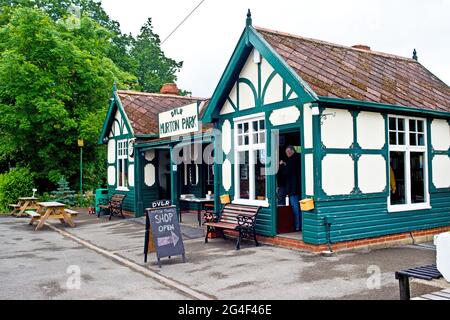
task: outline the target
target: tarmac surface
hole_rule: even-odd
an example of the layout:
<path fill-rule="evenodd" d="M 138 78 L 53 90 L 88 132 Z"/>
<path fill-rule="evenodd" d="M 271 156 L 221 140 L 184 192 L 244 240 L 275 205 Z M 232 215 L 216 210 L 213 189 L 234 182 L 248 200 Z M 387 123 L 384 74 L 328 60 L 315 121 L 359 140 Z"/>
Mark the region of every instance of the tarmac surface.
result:
<path fill-rule="evenodd" d="M 394 271 L 412 267 L 435 263 L 435 252 L 432 245 L 404 246 L 384 249 L 339 253 L 329 257 L 265 245 L 256 248 L 252 242 L 243 241 L 240 252 L 235 250 L 235 240 L 211 239 L 208 244 L 204 244 L 204 230 L 196 225 L 196 214 L 183 220 L 182 231 L 187 261 L 183 264 L 180 256 L 162 260 L 162 269 L 157 267 L 155 253 L 150 253 L 147 264 L 143 263 L 144 218 L 128 219 L 114 218 L 109 222 L 106 216 L 99 218 L 82 213 L 75 219 L 76 227 L 71 228 L 53 220 L 49 224 L 61 230 L 62 234 L 46 226 L 38 232 L 28 225 L 29 219 L 0 216 L 0 299 L 192 299 L 196 296 L 187 294 L 190 289 L 210 299 L 244 300 L 249 299 L 286 299 L 290 300 L 317 299 L 399 299 L 398 281 L 394 278 Z M 428 285 L 412 283 L 412 296 L 422 295 L 440 289 Z"/>

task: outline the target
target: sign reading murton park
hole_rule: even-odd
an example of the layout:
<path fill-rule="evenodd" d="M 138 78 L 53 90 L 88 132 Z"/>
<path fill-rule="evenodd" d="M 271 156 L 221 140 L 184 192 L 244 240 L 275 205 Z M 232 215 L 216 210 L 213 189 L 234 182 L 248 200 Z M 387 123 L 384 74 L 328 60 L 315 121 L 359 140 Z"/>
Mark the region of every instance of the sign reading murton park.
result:
<path fill-rule="evenodd" d="M 186 134 L 198 131 L 199 127 L 198 114 L 198 103 L 193 103 L 188 105 L 171 110 L 165 112 L 159 113 L 159 137 L 161 138 L 179 135 Z"/>

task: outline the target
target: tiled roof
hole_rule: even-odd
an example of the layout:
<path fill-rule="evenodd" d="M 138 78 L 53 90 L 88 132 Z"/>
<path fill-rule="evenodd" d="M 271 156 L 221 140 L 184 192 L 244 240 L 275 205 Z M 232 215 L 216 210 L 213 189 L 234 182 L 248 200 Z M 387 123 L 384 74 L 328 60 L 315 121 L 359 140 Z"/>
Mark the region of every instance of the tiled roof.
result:
<path fill-rule="evenodd" d="M 450 112 L 450 87 L 430 72 L 416 60 L 368 50 L 353 48 L 257 27 L 254 27 L 257 31 L 304 81 L 313 89 L 318 96 L 352 99 L 442 111 Z"/>
<path fill-rule="evenodd" d="M 205 98 L 188 97 L 166 94 L 145 93 L 141 92 L 119 90 L 117 93 L 135 134 L 135 135 L 150 134 L 158 134 L 158 113 L 163 112 L 199 101 L 205 101 Z"/>

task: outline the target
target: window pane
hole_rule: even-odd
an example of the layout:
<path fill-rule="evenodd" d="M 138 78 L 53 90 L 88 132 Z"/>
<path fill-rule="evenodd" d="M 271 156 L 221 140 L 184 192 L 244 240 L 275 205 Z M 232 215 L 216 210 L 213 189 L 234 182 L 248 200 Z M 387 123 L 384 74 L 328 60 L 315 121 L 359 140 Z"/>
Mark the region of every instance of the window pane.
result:
<path fill-rule="evenodd" d="M 424 136 L 423 134 L 418 134 L 418 145 L 423 146 L 425 145 Z"/>
<path fill-rule="evenodd" d="M 253 142 L 254 144 L 258 144 L 259 142 L 258 135 L 259 134 L 255 133 L 253 135 Z"/>
<path fill-rule="evenodd" d="M 245 135 L 244 138 L 244 145 L 249 145 L 249 135 Z"/>
<path fill-rule="evenodd" d="M 390 195 L 391 205 L 406 204 L 405 187 L 405 152 L 390 152 Z"/>
<path fill-rule="evenodd" d="M 118 183 L 117 185 L 118 187 L 123 186 L 123 161 L 121 160 L 119 161 L 118 170 Z"/>
<path fill-rule="evenodd" d="M 252 122 L 253 124 L 253 131 L 256 132 L 254 131 L 259 131 L 258 126 L 258 121 L 254 121 Z"/>
<path fill-rule="evenodd" d="M 409 120 L 409 131 L 412 132 L 416 132 L 416 121 L 414 120 Z"/>
<path fill-rule="evenodd" d="M 398 130 L 401 131 L 405 131 L 405 125 L 404 121 L 406 120 L 402 119 L 398 119 Z"/>
<path fill-rule="evenodd" d="M 242 134 L 243 130 L 242 132 L 243 126 L 242 124 L 238 124 L 238 134 Z"/>
<path fill-rule="evenodd" d="M 266 162 L 265 156 L 265 152 L 262 150 L 253 151 L 255 152 L 255 200 L 265 200 L 266 198 L 266 182 L 265 167 L 264 163 Z"/>
<path fill-rule="evenodd" d="M 239 161 L 239 167 L 240 189 L 240 193 L 239 198 L 242 199 L 249 199 L 249 180 L 249 151 L 243 151 L 238 153 Z"/>
<path fill-rule="evenodd" d="M 264 120 L 260 120 L 259 122 L 260 130 L 265 130 L 265 121 Z"/>
<path fill-rule="evenodd" d="M 242 136 L 238 136 L 238 145 L 242 145 L 243 141 L 243 140 Z"/>
<path fill-rule="evenodd" d="M 128 165 L 126 160 L 123 160 L 124 170 L 124 176 L 123 187 L 128 187 Z"/>
<path fill-rule="evenodd" d="M 405 133 L 403 133 L 399 132 L 398 135 L 398 145 L 405 145 Z"/>
<path fill-rule="evenodd" d="M 417 131 L 421 133 L 425 132 L 424 131 L 424 123 L 423 121 L 419 121 L 418 119 L 417 124 Z"/>
<path fill-rule="evenodd" d="M 424 194 L 425 194 L 424 185 L 424 153 L 418 152 L 411 152 L 410 156 L 411 176 L 411 203 L 424 203 L 425 199 Z"/>
<path fill-rule="evenodd" d="M 390 132 L 389 135 L 389 143 L 392 145 L 396 145 L 397 143 L 397 141 L 396 132 Z"/>
<path fill-rule="evenodd" d="M 259 133 L 259 143 L 265 143 L 265 132 L 261 132 L 263 133 Z"/>
<path fill-rule="evenodd" d="M 244 123 L 243 125 L 244 131 L 244 133 L 247 133 L 249 129 L 249 124 L 248 123 Z"/>
<path fill-rule="evenodd" d="M 416 138 L 416 134 L 414 133 L 410 133 L 410 145 L 412 146 L 416 146 L 417 144 Z"/>
<path fill-rule="evenodd" d="M 389 130 L 391 130 L 395 131 L 397 127 L 396 124 L 396 118 L 389 118 Z"/>

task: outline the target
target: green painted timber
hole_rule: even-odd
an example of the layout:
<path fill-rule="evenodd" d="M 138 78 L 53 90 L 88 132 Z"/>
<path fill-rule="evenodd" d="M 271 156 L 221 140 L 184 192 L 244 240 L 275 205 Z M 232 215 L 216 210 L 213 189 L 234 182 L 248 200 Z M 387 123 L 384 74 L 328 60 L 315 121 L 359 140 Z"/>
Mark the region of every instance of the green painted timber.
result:
<path fill-rule="evenodd" d="M 327 201 L 315 201 L 315 211 L 309 213 L 303 212 L 303 239 L 306 243 L 317 244 L 326 244 L 327 238 L 324 222 L 324 217 L 335 217 L 334 222 L 331 227 L 331 243 L 367 238 L 399 233 L 428 229 L 446 226 L 450 226 L 450 192 L 430 193 L 431 209 L 390 213 L 387 210 L 387 197 L 376 197 L 357 200 Z"/>

